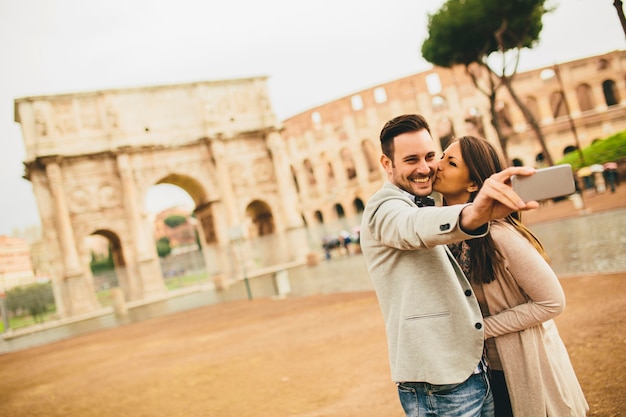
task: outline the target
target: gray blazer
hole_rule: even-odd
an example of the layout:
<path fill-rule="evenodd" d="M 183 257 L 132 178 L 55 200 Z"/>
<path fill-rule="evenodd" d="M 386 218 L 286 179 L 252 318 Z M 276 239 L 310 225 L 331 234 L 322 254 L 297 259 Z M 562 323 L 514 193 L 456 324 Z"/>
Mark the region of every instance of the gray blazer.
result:
<path fill-rule="evenodd" d="M 433 384 L 454 384 L 463 382 L 474 372 L 482 356 L 484 337 L 483 321 L 479 307 L 468 281 L 445 245 L 485 235 L 488 231 L 478 235 L 469 235 L 459 228 L 460 212 L 465 205 L 418 208 L 405 192 L 388 182 L 369 199 L 362 217 L 360 243 L 385 322 L 392 379 L 396 382 L 427 382 Z"/>

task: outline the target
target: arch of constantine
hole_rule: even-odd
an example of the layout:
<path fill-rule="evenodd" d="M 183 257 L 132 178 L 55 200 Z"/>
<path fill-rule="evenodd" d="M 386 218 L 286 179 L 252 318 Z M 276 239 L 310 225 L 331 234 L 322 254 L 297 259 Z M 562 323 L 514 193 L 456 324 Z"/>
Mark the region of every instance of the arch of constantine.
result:
<path fill-rule="evenodd" d="M 144 204 L 147 190 L 155 184 L 170 183 L 183 189 L 193 198 L 205 263 L 210 274 L 237 275 L 238 265 L 228 253 L 234 233 L 243 237 L 277 235 L 269 252 L 275 262 L 285 262 L 303 257 L 308 249 L 302 246 L 303 226 L 288 160 L 268 97 L 265 77 L 244 79 L 16 99 L 16 120 L 21 124 L 26 148 L 26 178 L 32 182 L 42 221 L 43 237 L 50 259 L 57 309 L 62 317 L 80 314 L 100 308 L 95 296 L 87 237 L 95 234 L 107 238 L 110 244 L 120 286 L 127 301 L 146 299 L 163 294 L 166 290 L 154 242 L 153 229 Z"/>
<path fill-rule="evenodd" d="M 379 132 L 385 121 L 404 113 L 421 113 L 428 119 L 439 150 L 453 137 L 471 133 L 499 143 L 489 120 L 489 101 L 478 92 L 462 68 L 437 68 L 372 87 L 306 111 L 279 122 L 273 112 L 264 77 L 23 98 L 15 99 L 15 119 L 21 124 L 26 151 L 25 177 L 30 180 L 38 203 L 58 309 L 62 318 L 99 309 L 89 265 L 90 254 L 86 239 L 95 234 L 108 239 L 126 301 L 149 299 L 166 291 L 155 246 L 152 226 L 144 203 L 147 190 L 155 184 L 169 183 L 184 189 L 194 200 L 203 256 L 210 275 L 241 276 L 241 266 L 232 255 L 231 242 L 243 240 L 260 264 L 267 266 L 304 259 L 311 250 L 320 249 L 321 237 L 356 227 L 366 201 L 386 180 L 379 162 Z M 566 149 L 588 146 L 592 141 L 626 129 L 626 50 L 614 52 L 517 74 L 513 86 L 540 124 L 549 153 L 557 161 Z M 531 166 L 541 162 L 542 148 L 505 90 L 498 93 L 499 115 L 504 119 L 509 159 Z"/>

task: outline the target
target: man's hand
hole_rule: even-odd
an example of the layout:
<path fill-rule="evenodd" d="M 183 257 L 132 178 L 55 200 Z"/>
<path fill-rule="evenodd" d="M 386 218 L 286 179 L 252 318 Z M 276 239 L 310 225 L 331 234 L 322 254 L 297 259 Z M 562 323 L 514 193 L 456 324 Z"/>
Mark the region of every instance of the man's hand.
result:
<path fill-rule="evenodd" d="M 525 211 L 536 208 L 540 205 L 535 201 L 524 202 L 512 189 L 510 180 L 511 176 L 516 175 L 528 176 L 534 174 L 536 170 L 530 167 L 510 167 L 489 177 L 485 182 L 471 205 L 464 208 L 461 213 L 460 224 L 462 228 L 467 231 L 475 230 L 491 220 L 502 218 L 515 211 Z"/>

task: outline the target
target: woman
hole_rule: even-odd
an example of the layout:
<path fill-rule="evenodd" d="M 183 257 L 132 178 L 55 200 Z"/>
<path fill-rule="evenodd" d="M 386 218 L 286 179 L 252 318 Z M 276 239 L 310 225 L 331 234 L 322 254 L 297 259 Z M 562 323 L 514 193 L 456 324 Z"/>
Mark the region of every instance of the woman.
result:
<path fill-rule="evenodd" d="M 564 294 L 557 277 L 549 265 L 542 244 L 520 221 L 518 212 L 491 223 L 489 236 L 448 246 L 470 281 L 484 316 L 486 349 L 492 376 L 492 384 L 497 416 L 559 417 L 568 416 L 586 416 L 588 406 L 570 361 L 568 354 L 552 319 L 563 311 L 565 303 Z M 448 205 L 471 202 L 487 177 L 504 169 L 496 149 L 484 139 L 466 136 L 452 143 L 445 151 L 439 163 L 434 188 Z"/>

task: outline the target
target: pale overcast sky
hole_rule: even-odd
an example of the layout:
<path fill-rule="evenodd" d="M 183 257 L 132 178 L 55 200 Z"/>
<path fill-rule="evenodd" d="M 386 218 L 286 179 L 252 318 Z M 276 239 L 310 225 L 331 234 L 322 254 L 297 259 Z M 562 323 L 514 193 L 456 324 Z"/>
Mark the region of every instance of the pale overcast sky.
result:
<path fill-rule="evenodd" d="M 269 77 L 269 87 L 273 108 L 280 119 L 371 86 L 430 68 L 419 53 L 426 34 L 427 13 L 436 11 L 444 0 L 227 0 L 0 0 L 0 236 L 40 222 L 31 184 L 22 178 L 25 153 L 20 128 L 14 121 L 13 100 L 19 97 L 265 75 Z M 544 18 L 544 27 L 538 47 L 523 55 L 522 70 L 626 48 L 626 40 L 611 0 L 547 0 L 558 9 Z"/>

